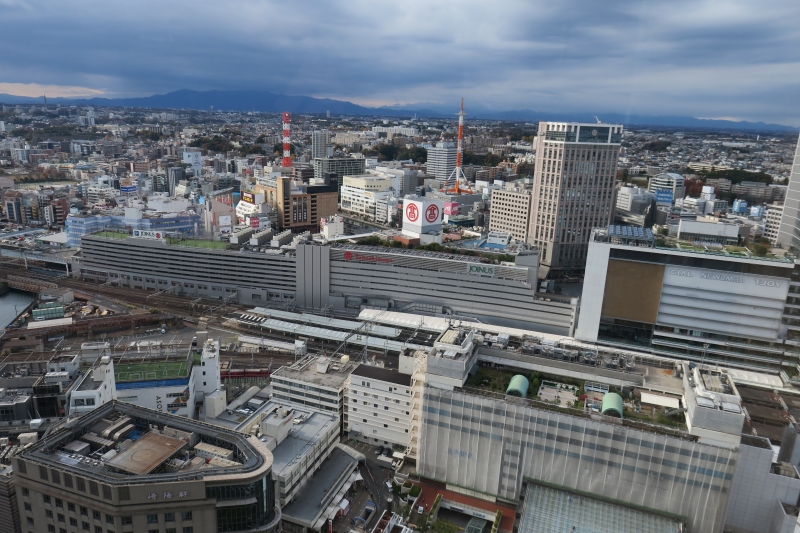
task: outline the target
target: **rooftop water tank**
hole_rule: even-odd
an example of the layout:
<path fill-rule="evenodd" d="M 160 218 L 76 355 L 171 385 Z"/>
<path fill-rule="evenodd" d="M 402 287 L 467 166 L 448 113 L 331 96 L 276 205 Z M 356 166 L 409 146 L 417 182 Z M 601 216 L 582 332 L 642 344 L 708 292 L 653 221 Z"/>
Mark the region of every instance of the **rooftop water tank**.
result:
<path fill-rule="evenodd" d="M 522 375 L 514 375 L 511 379 L 508 387 L 506 391 L 506 395 L 524 398 L 526 398 L 529 385 L 528 379 Z"/>
<path fill-rule="evenodd" d="M 623 418 L 623 399 L 618 393 L 608 393 L 603 397 L 601 411 L 603 415 L 619 418 Z"/>

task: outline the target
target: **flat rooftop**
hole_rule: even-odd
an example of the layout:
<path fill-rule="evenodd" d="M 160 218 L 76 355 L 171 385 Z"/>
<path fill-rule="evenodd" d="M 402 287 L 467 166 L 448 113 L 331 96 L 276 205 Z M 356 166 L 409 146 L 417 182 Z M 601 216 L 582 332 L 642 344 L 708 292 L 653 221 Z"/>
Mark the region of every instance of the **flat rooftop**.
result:
<path fill-rule="evenodd" d="M 745 247 L 712 243 L 699 243 L 673 237 L 655 236 L 648 230 L 643 230 L 637 227 L 629 226 L 612 225 L 607 228 L 596 228 L 592 230 L 591 241 L 640 248 L 656 251 L 661 250 L 691 254 L 702 254 L 719 258 L 740 259 L 778 263 L 793 265 L 794 261 L 792 257 L 769 252 L 763 256 L 758 256 Z"/>
<path fill-rule="evenodd" d="M 355 470 L 357 463 L 356 459 L 337 447 L 314 474 L 313 482 L 307 483 L 288 505 L 282 509 L 282 514 L 291 520 L 313 525 L 314 521 L 325 511 L 338 491 L 348 480 L 347 473 Z"/>
<path fill-rule="evenodd" d="M 360 364 L 353 370 L 352 375 L 382 381 L 399 385 L 410 386 L 411 382 L 411 376 L 406 374 L 402 374 L 398 371 L 365 364 Z"/>
<path fill-rule="evenodd" d="M 116 455 L 105 464 L 135 475 L 144 475 L 148 474 L 160 466 L 165 461 L 180 451 L 187 443 L 182 440 L 158 434 L 152 432 L 145 435 L 134 443 L 131 447 Z"/>
<path fill-rule="evenodd" d="M 328 365 L 327 372 L 322 373 L 317 371 L 317 362 L 323 362 L 326 358 L 317 354 L 310 354 L 290 366 L 285 366 L 281 367 L 272 374 L 272 378 L 282 378 L 299 381 L 323 387 L 336 389 L 338 390 L 343 388 L 346 381 L 352 371 L 356 366 L 352 361 L 342 366 L 339 361 L 328 359 L 327 361 Z"/>
<path fill-rule="evenodd" d="M 167 357 L 163 355 L 151 355 L 141 354 L 144 356 L 115 357 L 114 364 L 115 381 L 119 383 L 160 380 L 187 378 L 191 369 L 190 358 L 184 355 Z"/>
<path fill-rule="evenodd" d="M 569 533 L 589 531 L 593 533 L 672 533 L 685 530 L 678 519 L 633 508 L 529 482 L 524 497 L 524 502 L 519 509 L 521 516 L 519 520 L 519 533 Z"/>
<path fill-rule="evenodd" d="M 272 464 L 271 456 L 262 445 L 246 435 L 231 430 L 125 403 L 112 401 L 78 417 L 63 421 L 55 430 L 19 454 L 19 459 L 29 462 L 28 471 L 36 464 L 58 469 L 111 485 L 123 485 L 154 482 L 175 482 L 185 479 L 188 471 L 194 477 L 229 475 L 251 472 Z M 209 444 L 231 450 L 235 464 L 209 464 L 186 445 L 183 434 L 193 434 L 199 443 Z M 75 441 L 91 443 L 92 452 L 86 456 L 74 454 L 71 444 Z M 120 434 L 117 442 L 102 436 L 106 430 Z"/>

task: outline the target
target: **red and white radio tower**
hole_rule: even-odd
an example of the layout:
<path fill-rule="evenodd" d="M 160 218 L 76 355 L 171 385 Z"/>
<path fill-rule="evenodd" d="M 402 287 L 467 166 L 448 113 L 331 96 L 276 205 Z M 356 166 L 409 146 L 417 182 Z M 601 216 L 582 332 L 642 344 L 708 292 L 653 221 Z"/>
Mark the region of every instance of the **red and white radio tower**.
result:
<path fill-rule="evenodd" d="M 292 167 L 290 139 L 290 113 L 285 111 L 282 115 L 283 139 L 283 152 L 282 167 Z"/>
<path fill-rule="evenodd" d="M 450 194 L 474 194 L 463 172 L 462 167 L 463 133 L 464 117 L 466 114 L 464 108 L 464 100 L 462 97 L 460 109 L 458 113 L 459 118 L 457 144 L 456 164 L 454 170 L 444 183 L 441 191 Z M 452 187 L 447 188 L 451 181 L 454 180 Z"/>

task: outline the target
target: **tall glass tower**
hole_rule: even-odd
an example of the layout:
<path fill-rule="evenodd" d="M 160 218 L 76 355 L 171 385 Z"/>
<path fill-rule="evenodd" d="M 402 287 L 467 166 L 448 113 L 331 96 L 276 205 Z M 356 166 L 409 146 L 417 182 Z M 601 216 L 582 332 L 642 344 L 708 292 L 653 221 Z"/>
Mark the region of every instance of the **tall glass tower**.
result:
<path fill-rule="evenodd" d="M 777 243 L 784 248 L 793 251 L 800 256 L 800 138 L 799 138 L 793 161 L 789 182 L 777 239 Z"/>

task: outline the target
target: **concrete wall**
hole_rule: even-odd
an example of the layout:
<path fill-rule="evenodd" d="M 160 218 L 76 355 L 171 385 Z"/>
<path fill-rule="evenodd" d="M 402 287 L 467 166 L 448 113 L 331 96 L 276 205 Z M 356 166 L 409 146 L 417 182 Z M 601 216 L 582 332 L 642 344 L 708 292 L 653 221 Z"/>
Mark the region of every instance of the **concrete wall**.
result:
<path fill-rule="evenodd" d="M 525 402 L 425 387 L 418 471 L 421 476 L 510 500 L 518 500 L 523 477 L 539 480 L 571 490 L 579 490 L 618 501 L 685 516 L 691 531 L 720 532 L 724 526 L 729 493 L 739 454 L 735 451 L 659 434 L 646 432 L 536 408 Z"/>
<path fill-rule="evenodd" d="M 778 475 L 770 472 L 773 456 L 772 449 L 755 447 L 743 444 L 740 447 L 740 455 L 739 465 L 734 478 L 726 520 L 727 527 L 737 533 L 772 533 L 771 525 L 775 516 L 776 503 L 780 501 L 796 506 L 800 492 L 800 479 Z"/>
<path fill-rule="evenodd" d="M 301 245 L 297 247 L 296 258 L 297 277 L 296 286 L 296 299 L 297 305 L 307 308 L 323 308 L 329 305 L 330 285 L 330 248 L 317 246 Z"/>

